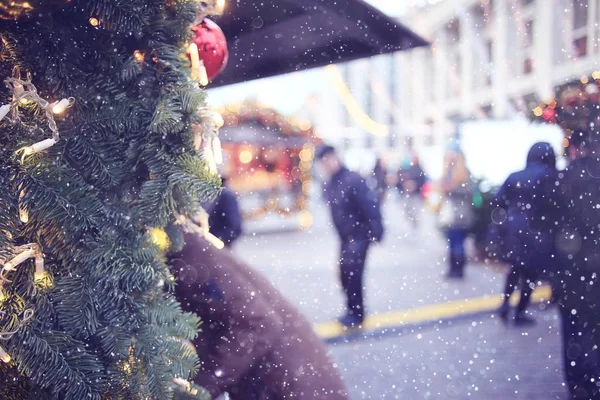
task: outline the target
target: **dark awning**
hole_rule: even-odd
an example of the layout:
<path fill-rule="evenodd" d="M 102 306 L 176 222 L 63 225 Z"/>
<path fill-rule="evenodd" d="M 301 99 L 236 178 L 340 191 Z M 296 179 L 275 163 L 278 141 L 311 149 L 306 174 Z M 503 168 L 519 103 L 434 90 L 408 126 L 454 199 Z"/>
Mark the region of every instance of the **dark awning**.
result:
<path fill-rule="evenodd" d="M 226 70 L 208 87 L 227 85 L 356 59 L 427 45 L 426 41 L 398 22 L 361 0 L 264 0 L 258 1 L 228 0 L 225 14 L 216 20 L 227 36 L 230 55 Z"/>

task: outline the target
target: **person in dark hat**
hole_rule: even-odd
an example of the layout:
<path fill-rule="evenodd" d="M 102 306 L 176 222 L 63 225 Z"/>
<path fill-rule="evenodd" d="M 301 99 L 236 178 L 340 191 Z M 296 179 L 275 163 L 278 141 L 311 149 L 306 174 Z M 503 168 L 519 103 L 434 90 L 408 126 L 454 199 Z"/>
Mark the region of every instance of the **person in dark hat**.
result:
<path fill-rule="evenodd" d="M 598 119 L 584 131 L 575 131 L 571 137 L 569 150 L 572 160 L 568 168 L 558 175 L 560 197 L 555 207 L 562 217 L 562 230 L 555 239 L 557 251 L 562 265 L 553 277 L 553 295 L 558 304 L 562 322 L 563 344 L 563 359 L 567 384 L 573 399 L 600 399 L 600 231 L 600 136 Z"/>
<path fill-rule="evenodd" d="M 329 146 L 323 146 L 317 150 L 316 157 L 319 162 L 320 172 L 324 181 L 324 192 L 325 198 L 331 210 L 331 216 L 341 242 L 340 268 L 341 282 L 347 301 L 347 314 L 340 318 L 340 323 L 346 327 L 359 327 L 365 319 L 365 312 L 363 290 L 363 280 L 366 258 L 371 243 L 381 241 L 384 233 L 377 195 L 374 191 L 370 190 L 362 177 L 358 174 L 347 169 L 333 147 Z"/>
<path fill-rule="evenodd" d="M 510 175 L 497 194 L 495 215 L 494 222 L 502 225 L 502 259 L 510 264 L 511 268 L 507 276 L 504 293 L 504 301 L 499 311 L 499 315 L 506 323 L 509 319 L 510 308 L 509 300 L 516 287 L 520 287 L 520 298 L 514 319 L 516 325 L 531 325 L 534 321 L 526 312 L 536 280 L 544 270 L 554 270 L 553 266 L 556 261 L 554 250 L 554 237 L 557 227 L 558 216 L 555 206 L 557 172 L 555 152 L 549 143 L 541 142 L 533 145 L 528 154 L 526 168 Z"/>
<path fill-rule="evenodd" d="M 206 207 L 209 217 L 210 232 L 223 241 L 226 247 L 231 247 L 242 233 L 242 217 L 239 208 L 238 201 L 235 194 L 228 186 L 226 178 L 222 177 L 222 185 L 223 189 L 216 200 Z"/>

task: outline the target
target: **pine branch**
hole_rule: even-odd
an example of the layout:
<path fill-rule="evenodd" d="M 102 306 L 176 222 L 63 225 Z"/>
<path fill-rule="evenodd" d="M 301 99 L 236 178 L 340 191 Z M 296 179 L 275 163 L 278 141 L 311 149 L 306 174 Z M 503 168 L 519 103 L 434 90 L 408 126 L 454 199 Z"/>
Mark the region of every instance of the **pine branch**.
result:
<path fill-rule="evenodd" d="M 53 331 L 43 332 L 35 332 L 30 328 L 20 330 L 9 342 L 8 349 L 18 364 L 19 371 L 26 374 L 31 380 L 44 389 L 49 389 L 53 396 L 67 400 L 95 399 L 99 400 L 102 385 L 105 378 L 102 373 L 103 367 L 92 354 L 87 353 L 85 344 L 76 341 L 61 332 Z"/>

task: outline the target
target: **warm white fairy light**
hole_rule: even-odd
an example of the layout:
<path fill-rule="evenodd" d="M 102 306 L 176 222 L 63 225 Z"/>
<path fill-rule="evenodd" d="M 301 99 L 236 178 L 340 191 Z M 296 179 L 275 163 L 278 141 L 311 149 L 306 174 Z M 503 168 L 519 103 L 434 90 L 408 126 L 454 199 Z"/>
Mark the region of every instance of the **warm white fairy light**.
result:
<path fill-rule="evenodd" d="M 212 245 L 218 249 L 223 249 L 225 246 L 224 242 L 210 232 L 209 228 L 208 215 L 206 211 L 202 209 L 199 214 L 195 217 L 193 221 L 182 215 L 176 215 L 177 223 L 183 226 L 184 230 L 188 232 L 193 232 L 199 234 Z"/>
<path fill-rule="evenodd" d="M 20 68 L 16 67 L 13 71 L 12 77 L 5 79 L 5 85 L 12 91 L 13 99 L 11 103 L 6 105 L 0 106 L 0 121 L 12 112 L 12 122 L 15 123 L 20 120 L 18 109 L 20 105 L 32 102 L 37 104 L 44 112 L 50 129 L 52 133 L 52 138 L 40 141 L 32 145 L 21 148 L 17 152 L 22 154 L 21 162 L 26 156 L 40 152 L 47 149 L 55 144 L 59 139 L 59 134 L 54 115 L 62 114 L 68 108 L 74 104 L 75 99 L 71 97 L 62 99 L 53 103 L 50 103 L 38 95 L 36 86 L 31 83 L 32 74 L 28 72 L 26 80 L 21 78 Z"/>
<path fill-rule="evenodd" d="M 191 78 L 194 80 L 199 80 L 201 77 L 201 61 L 199 58 L 199 51 L 196 43 L 189 43 L 189 51 L 191 63 Z"/>
<path fill-rule="evenodd" d="M 211 142 L 212 152 L 213 152 L 213 156 L 215 163 L 219 165 L 223 163 L 223 156 L 221 144 L 219 137 L 214 137 Z"/>
<path fill-rule="evenodd" d="M 49 138 L 33 144 L 34 145 L 27 146 L 17 150 L 17 154 L 21 152 L 21 162 L 23 162 L 26 156 L 38 153 L 47 149 L 51 147 L 58 142 L 54 138 Z"/>
<path fill-rule="evenodd" d="M 20 221 L 24 223 L 28 223 L 29 221 L 29 216 L 28 212 L 25 208 L 21 207 L 19 209 L 19 217 Z"/>
<path fill-rule="evenodd" d="M 70 105 L 70 100 L 65 98 L 57 102 L 52 105 L 52 112 L 55 114 L 60 114 L 64 112 Z"/>
<path fill-rule="evenodd" d="M 4 362 L 4 363 L 8 363 L 11 361 L 11 357 L 0 345 L 0 360 Z"/>
<path fill-rule="evenodd" d="M 17 266 L 25 261 L 30 258 L 35 257 L 36 253 L 36 250 L 32 248 L 29 249 L 24 251 L 20 253 L 12 259 L 4 264 L 3 270 L 9 271 L 14 270 Z"/>
<path fill-rule="evenodd" d="M 3 276 L 8 272 L 13 271 L 16 267 L 30 258 L 34 258 L 35 262 L 35 271 L 34 276 L 36 280 L 43 279 L 45 275 L 44 260 L 43 254 L 38 244 L 32 242 L 31 244 L 20 246 L 17 251 L 22 250 L 17 255 L 5 263 L 0 271 L 0 281 L 9 281 Z"/>
<path fill-rule="evenodd" d="M 1 120 L 9 113 L 11 109 L 11 105 L 9 104 L 5 104 L 7 105 L 2 105 L 0 108 L 0 120 Z"/>
<path fill-rule="evenodd" d="M 205 145 L 204 148 L 203 153 L 204 159 L 207 165 L 207 168 L 210 174 L 215 174 L 218 172 L 217 165 L 214 155 L 212 147 L 212 138 L 208 139 L 210 140 L 204 140 Z"/>

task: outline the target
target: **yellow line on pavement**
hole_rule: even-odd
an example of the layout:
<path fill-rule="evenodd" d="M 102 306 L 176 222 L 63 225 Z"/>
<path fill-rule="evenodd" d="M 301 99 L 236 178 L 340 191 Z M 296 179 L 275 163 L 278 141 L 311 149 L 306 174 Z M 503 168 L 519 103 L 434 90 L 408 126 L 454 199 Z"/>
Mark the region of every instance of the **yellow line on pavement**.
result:
<path fill-rule="evenodd" d="M 502 302 L 502 295 L 487 295 L 481 297 L 465 299 L 430 305 L 404 310 L 395 311 L 373 315 L 368 317 L 363 324 L 362 332 L 367 332 L 378 331 L 385 328 L 397 327 L 441 320 L 445 320 L 476 313 L 494 310 L 500 306 Z M 336 321 L 315 324 L 314 328 L 318 335 L 324 339 L 331 339 L 343 335 L 347 333 L 341 325 Z M 551 288 L 548 286 L 542 286 L 537 288 L 532 295 L 532 302 L 541 302 L 550 300 L 551 296 Z M 518 300 L 518 296 L 512 296 L 511 303 L 515 304 Z"/>

